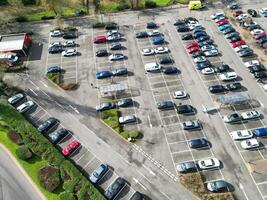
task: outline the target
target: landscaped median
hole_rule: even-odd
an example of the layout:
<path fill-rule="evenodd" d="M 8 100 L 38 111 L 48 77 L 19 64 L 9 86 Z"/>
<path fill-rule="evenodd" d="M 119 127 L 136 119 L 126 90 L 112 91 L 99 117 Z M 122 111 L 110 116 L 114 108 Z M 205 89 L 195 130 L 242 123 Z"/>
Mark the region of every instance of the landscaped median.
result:
<path fill-rule="evenodd" d="M 128 141 L 134 141 L 134 140 L 139 138 L 140 134 L 141 133 L 137 130 L 128 131 L 124 131 L 119 123 L 119 113 L 118 109 L 109 109 L 111 110 L 106 110 L 101 112 L 100 115 L 102 122 L 104 122 L 104 123 L 115 131 L 122 137 Z"/>
<path fill-rule="evenodd" d="M 65 90 L 74 90 L 78 88 L 79 86 L 79 84 L 77 83 L 64 83 L 64 72 L 60 72 L 58 73 L 48 73 L 46 76 L 48 80 L 49 80 L 60 87 L 61 88 Z"/>
<path fill-rule="evenodd" d="M 24 118 L 24 116 L 19 113 L 2 98 L 0 101 L 0 142 L 12 153 L 48 200 L 106 200 L 103 196 L 83 175 L 70 161 L 66 160 L 56 148 Z"/>
<path fill-rule="evenodd" d="M 182 174 L 178 177 L 180 178 L 180 183 L 191 192 L 202 200 L 234 200 L 234 198 L 231 192 L 219 193 L 212 193 L 207 190 L 203 182 L 203 180 L 200 173 L 199 172 L 195 172 L 193 173 Z"/>

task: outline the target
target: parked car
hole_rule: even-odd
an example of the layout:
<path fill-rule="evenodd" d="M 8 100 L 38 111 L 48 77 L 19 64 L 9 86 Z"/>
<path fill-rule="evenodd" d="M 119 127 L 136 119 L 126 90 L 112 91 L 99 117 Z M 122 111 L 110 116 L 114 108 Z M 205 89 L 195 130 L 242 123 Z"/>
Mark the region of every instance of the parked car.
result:
<path fill-rule="evenodd" d="M 233 17 L 235 18 L 244 13 L 243 12 L 242 10 L 238 10 L 233 13 Z"/>
<path fill-rule="evenodd" d="M 207 36 L 207 33 L 204 31 L 199 31 L 194 33 L 192 38 L 189 39 L 193 39 L 193 36 L 195 38 L 204 37 L 202 36 Z"/>
<path fill-rule="evenodd" d="M 17 93 L 16 95 L 12 96 L 9 98 L 8 97 L 8 102 L 12 105 L 14 105 L 21 101 L 23 98 L 24 100 L 24 96 L 25 97 L 23 93 Z"/>
<path fill-rule="evenodd" d="M 207 60 L 205 56 L 201 56 L 194 58 L 194 62 L 196 63 L 200 63 L 208 61 Z"/>
<path fill-rule="evenodd" d="M 238 53 L 241 51 L 246 50 L 244 49 L 249 49 L 249 46 L 247 45 L 240 45 L 242 46 L 235 47 L 234 50 L 237 54 Z"/>
<path fill-rule="evenodd" d="M 267 78 L 267 71 L 265 70 L 266 71 L 262 71 L 256 72 L 254 73 L 254 77 L 257 79 L 263 79 Z"/>
<path fill-rule="evenodd" d="M 249 14 L 253 17 L 256 17 L 257 15 L 257 11 L 253 9 L 248 9 L 247 12 Z"/>
<path fill-rule="evenodd" d="M 225 17 L 227 16 L 221 16 L 217 17 L 214 21 L 216 23 L 221 21 L 227 18 Z"/>
<path fill-rule="evenodd" d="M 266 70 L 264 66 L 262 65 L 253 65 L 255 66 L 248 67 L 250 73 L 254 74 L 256 72 L 265 71 Z"/>
<path fill-rule="evenodd" d="M 191 54 L 192 58 L 195 58 L 201 56 L 205 56 L 204 52 L 200 51 L 196 51 L 198 52 L 195 52 Z"/>
<path fill-rule="evenodd" d="M 168 47 L 160 46 L 156 48 L 155 47 L 154 52 L 157 54 L 162 54 L 170 52 L 169 51 Z"/>
<path fill-rule="evenodd" d="M 239 90 L 243 87 L 242 86 L 240 82 L 233 82 L 235 83 L 231 83 L 224 85 L 225 89 L 229 91 L 234 91 Z"/>
<path fill-rule="evenodd" d="M 157 28 L 158 27 L 156 23 L 152 21 L 151 21 L 147 23 L 146 28 L 149 29 Z"/>
<path fill-rule="evenodd" d="M 23 114 L 24 113 L 25 113 L 30 110 L 30 109 L 34 107 L 35 103 L 32 101 L 30 100 L 22 104 L 16 108 L 18 112 Z"/>
<path fill-rule="evenodd" d="M 176 166 L 176 168 L 179 173 L 183 173 L 194 172 L 197 170 L 195 163 L 192 161 L 187 162 L 181 163 Z"/>
<path fill-rule="evenodd" d="M 153 55 L 155 54 L 153 53 L 155 53 L 153 49 L 143 49 L 142 51 L 142 55 L 146 56 Z"/>
<path fill-rule="evenodd" d="M 219 77 L 222 81 L 226 81 L 235 80 L 237 78 L 237 74 L 234 72 L 226 72 L 221 74 L 220 73 Z"/>
<path fill-rule="evenodd" d="M 232 27 L 230 27 L 226 29 L 221 32 L 225 35 L 228 34 L 232 32 L 236 32 L 236 30 Z"/>
<path fill-rule="evenodd" d="M 226 7 L 233 10 L 234 10 L 239 8 L 239 4 L 237 2 L 233 2 L 231 3 Z"/>
<path fill-rule="evenodd" d="M 205 75 L 209 75 L 214 73 L 214 69 L 209 67 L 203 69 L 202 68 L 201 73 Z"/>
<path fill-rule="evenodd" d="M 240 144 L 243 149 L 251 149 L 256 148 L 260 146 L 260 143 L 256 140 L 258 139 L 253 138 L 252 139 L 248 139 L 241 142 Z"/>
<path fill-rule="evenodd" d="M 105 25 L 105 27 L 106 30 L 113 30 L 118 29 L 118 25 L 116 23 L 112 22 L 111 22 Z"/>
<path fill-rule="evenodd" d="M 198 43 L 200 44 L 198 44 L 200 48 L 207 45 L 213 45 L 213 40 L 207 40 L 203 41 Z"/>
<path fill-rule="evenodd" d="M 241 21 L 247 19 L 249 17 L 248 14 L 242 13 L 244 14 L 240 14 L 240 15 L 236 17 L 236 20 Z"/>
<path fill-rule="evenodd" d="M 53 37 L 58 37 L 62 36 L 63 32 L 60 30 L 54 30 L 50 32 L 50 36 Z"/>
<path fill-rule="evenodd" d="M 80 143 L 76 140 L 74 140 L 70 142 L 67 146 L 62 149 L 62 154 L 65 156 L 69 156 L 74 150 L 78 148 L 79 144 Z"/>
<path fill-rule="evenodd" d="M 133 101 L 132 98 L 124 98 L 126 99 L 122 99 L 117 102 L 117 105 L 120 107 L 125 107 L 132 106 L 133 105 Z"/>
<path fill-rule="evenodd" d="M 245 62 L 244 65 L 248 68 L 254 66 L 260 65 L 260 62 L 257 60 L 250 60 L 252 61 Z"/>
<path fill-rule="evenodd" d="M 173 109 L 175 105 L 174 104 L 172 101 L 159 101 L 161 102 L 157 102 L 157 108 L 160 110 Z"/>
<path fill-rule="evenodd" d="M 201 123 L 197 120 L 189 120 L 191 121 L 186 121 L 182 123 L 182 128 L 185 130 L 191 130 L 200 129 L 201 127 Z"/>
<path fill-rule="evenodd" d="M 194 38 L 192 34 L 190 33 L 186 33 L 181 36 L 182 38 L 182 40 L 190 40 Z"/>
<path fill-rule="evenodd" d="M 223 116 L 223 121 L 227 123 L 233 123 L 242 121 L 242 119 L 241 115 L 237 113 L 232 113 L 234 114 L 231 114 Z"/>
<path fill-rule="evenodd" d="M 173 25 L 176 26 L 181 25 L 185 25 L 185 21 L 180 19 L 178 19 L 178 21 L 177 19 Z"/>
<path fill-rule="evenodd" d="M 176 28 L 177 32 L 186 32 L 190 31 L 189 27 L 186 25 L 178 25 Z"/>
<path fill-rule="evenodd" d="M 136 34 L 136 38 L 144 38 L 148 37 L 148 33 L 144 31 L 140 31 L 142 32 L 137 32 Z"/>
<path fill-rule="evenodd" d="M 163 67 L 162 72 L 165 74 L 174 74 L 178 73 L 178 69 L 177 68 L 172 66 L 167 66 L 169 67 Z"/>
<path fill-rule="evenodd" d="M 252 49 L 247 49 L 240 51 L 238 54 L 239 57 L 246 57 L 254 55 L 254 53 Z"/>
<path fill-rule="evenodd" d="M 227 24 L 229 24 L 229 21 L 225 19 L 221 20 L 215 24 L 218 26 L 221 26 Z"/>
<path fill-rule="evenodd" d="M 198 139 L 192 139 L 189 143 L 190 148 L 196 149 L 198 148 L 209 147 L 209 142 L 204 138 L 200 138 Z"/>
<path fill-rule="evenodd" d="M 251 110 L 249 111 L 248 111 L 241 113 L 241 116 L 243 120 L 248 120 L 258 118 L 261 116 L 260 112 L 259 112 L 255 110 Z"/>
<path fill-rule="evenodd" d="M 70 40 L 66 40 L 68 41 L 64 41 L 63 46 L 66 47 L 75 47 L 78 45 L 74 42 L 76 41 Z"/>
<path fill-rule="evenodd" d="M 223 180 L 215 180 L 217 181 L 212 181 L 207 183 L 207 189 L 211 192 L 218 192 L 227 190 L 228 186 L 226 182 Z"/>
<path fill-rule="evenodd" d="M 67 132 L 69 131 L 63 128 L 62 128 L 57 131 L 53 133 L 48 135 L 49 139 L 53 142 L 51 143 L 55 143 L 59 141 L 67 135 L 68 135 L 69 132 Z"/>
<path fill-rule="evenodd" d="M 104 35 L 98 35 L 100 36 L 95 36 L 93 39 L 93 43 L 103 43 L 107 41 L 107 37 Z"/>
<path fill-rule="evenodd" d="M 107 164 L 102 164 L 99 166 L 91 173 L 89 178 L 91 182 L 95 184 L 99 182 L 99 181 L 105 174 L 108 170 L 109 168 Z"/>
<path fill-rule="evenodd" d="M 119 122 L 120 124 L 124 124 L 133 123 L 137 121 L 137 118 L 133 115 L 127 115 L 125 116 L 119 117 Z"/>
<path fill-rule="evenodd" d="M 218 12 L 213 14 L 209 17 L 213 20 L 214 20 L 219 17 L 221 16 L 225 16 L 224 13 L 225 12 Z"/>
<path fill-rule="evenodd" d="M 223 31 L 227 29 L 228 28 L 232 27 L 231 24 L 225 24 L 218 27 L 219 32 L 220 31 Z"/>
<path fill-rule="evenodd" d="M 116 54 L 111 54 L 109 57 L 109 59 L 110 61 L 114 61 L 121 60 L 125 58 L 123 54 L 121 53 L 114 53 Z"/>
<path fill-rule="evenodd" d="M 62 46 L 61 42 L 55 41 L 57 42 L 53 42 L 49 44 L 49 48 L 54 47 L 62 47 Z"/>
<path fill-rule="evenodd" d="M 108 56 L 108 51 L 105 49 L 101 49 L 96 51 L 96 55 L 97 57 L 101 57 Z"/>
<path fill-rule="evenodd" d="M 243 45 L 245 45 L 246 44 L 244 40 L 240 40 L 232 43 L 231 44 L 233 48 Z"/>
<path fill-rule="evenodd" d="M 121 43 L 117 42 L 113 42 L 110 47 L 111 50 L 120 50 L 122 47 Z"/>
<path fill-rule="evenodd" d="M 231 136 L 233 140 L 240 140 L 249 139 L 253 137 L 253 135 L 252 131 L 248 130 L 236 130 L 238 131 L 234 131 L 230 132 L 230 136 Z"/>
<path fill-rule="evenodd" d="M 49 54 L 61 53 L 63 50 L 63 48 L 59 46 L 52 46 L 54 47 L 50 47 L 48 50 Z"/>
<path fill-rule="evenodd" d="M 265 31 L 261 29 L 255 29 L 250 32 L 252 36 L 264 33 Z"/>
<path fill-rule="evenodd" d="M 62 52 L 62 56 L 67 57 L 73 56 L 77 55 L 77 51 L 74 49 L 68 49 Z"/>
<path fill-rule="evenodd" d="M 237 36 L 229 38 L 229 40 L 231 43 L 236 42 L 242 39 L 241 38 L 240 36 Z"/>
<path fill-rule="evenodd" d="M 77 36 L 76 32 L 64 32 L 62 37 L 65 39 L 70 39 L 77 38 Z"/>
<path fill-rule="evenodd" d="M 206 159 L 200 160 L 197 162 L 200 169 L 206 169 L 219 168 L 220 166 L 220 161 L 216 158 L 208 158 L 210 159 Z"/>
<path fill-rule="evenodd" d="M 108 78 L 112 76 L 114 74 L 112 72 L 107 70 L 104 70 L 96 73 L 96 77 L 97 79 Z"/>
<path fill-rule="evenodd" d="M 96 111 L 100 112 L 106 110 L 112 109 L 115 108 L 115 104 L 111 102 L 106 102 L 104 103 L 100 103 L 100 104 L 96 106 Z"/>
<path fill-rule="evenodd" d="M 240 35 L 239 32 L 232 32 L 227 34 L 224 36 L 228 39 L 232 39 L 230 38 L 236 37 Z"/>
<path fill-rule="evenodd" d="M 145 199 L 144 195 L 137 191 L 131 196 L 132 197 L 128 200 L 145 200 Z"/>
<path fill-rule="evenodd" d="M 264 32 L 253 36 L 253 39 L 258 40 L 263 39 L 261 38 L 266 38 L 266 33 Z"/>
<path fill-rule="evenodd" d="M 49 117 L 48 119 L 41 124 L 39 126 L 37 130 L 41 133 L 46 133 L 59 122 L 56 118 L 52 117 Z"/>
<path fill-rule="evenodd" d="M 211 85 L 213 86 L 209 86 L 208 89 L 210 93 L 221 93 L 225 92 L 225 87 L 222 85 Z"/>
<path fill-rule="evenodd" d="M 217 56 L 219 55 L 219 51 L 216 49 L 210 49 L 212 50 L 208 50 L 204 52 L 204 54 L 206 57 L 210 57 Z"/>
<path fill-rule="evenodd" d="M 186 104 L 184 105 L 179 105 L 176 107 L 178 115 L 179 114 L 188 114 L 196 112 L 195 111 L 194 107 L 191 105 Z"/>
<path fill-rule="evenodd" d="M 111 35 L 107 37 L 107 41 L 117 41 L 121 39 L 121 35 L 119 34 L 115 34 Z"/>
<path fill-rule="evenodd" d="M 146 72 L 160 72 L 161 68 L 161 67 L 158 63 L 154 62 L 153 63 L 149 63 L 145 64 L 145 66 L 144 67 Z"/>
<path fill-rule="evenodd" d="M 187 48 L 187 52 L 190 54 L 194 53 L 200 50 L 199 47 L 192 47 L 188 49 Z"/>
<path fill-rule="evenodd" d="M 212 45 L 204 45 L 206 46 L 202 46 L 201 49 L 203 52 L 216 49 L 216 47 Z"/>
<path fill-rule="evenodd" d="M 166 64 L 173 63 L 173 60 L 168 56 L 163 56 L 165 57 L 161 57 L 159 60 L 159 63 L 162 64 Z"/>
<path fill-rule="evenodd" d="M 107 36 L 116 35 L 120 34 L 121 35 L 119 31 L 117 30 L 109 30 L 106 34 Z"/>
<path fill-rule="evenodd" d="M 128 71 L 126 67 L 119 67 L 119 68 L 112 70 L 112 74 L 115 76 L 120 76 L 129 74 L 128 73 Z"/>
<path fill-rule="evenodd" d="M 229 65 L 228 65 L 224 63 L 223 64 L 215 68 L 215 72 L 220 73 L 226 72 L 230 70 L 230 69 Z"/>
<path fill-rule="evenodd" d="M 119 193 L 124 186 L 125 184 L 125 180 L 123 178 L 119 177 L 108 187 L 108 188 L 105 192 L 104 194 L 107 199 L 109 200 L 113 200 L 115 196 Z"/>
<path fill-rule="evenodd" d="M 165 42 L 164 37 L 160 36 L 156 37 L 154 37 L 151 39 L 151 43 L 154 45 L 164 44 L 163 43 Z"/>
<path fill-rule="evenodd" d="M 201 70 L 208 67 L 212 67 L 212 66 L 209 60 L 205 61 L 207 62 L 197 63 L 196 62 L 196 66 L 195 66 L 197 70 Z"/>
<path fill-rule="evenodd" d="M 208 36 L 202 36 L 196 39 L 198 43 L 199 42 L 202 42 L 208 40 L 210 40 L 210 36 L 206 35 Z"/>
<path fill-rule="evenodd" d="M 186 91 L 176 91 L 173 93 L 173 97 L 176 99 L 179 99 L 186 98 L 188 95 Z"/>
<path fill-rule="evenodd" d="M 184 44 L 186 45 L 184 45 L 186 49 L 189 49 L 193 47 L 198 47 L 198 42 L 194 41 L 192 42 L 188 42 Z"/>
<path fill-rule="evenodd" d="M 148 32 L 148 36 L 153 37 L 163 35 L 158 31 L 160 30 L 154 30 L 150 32 Z"/>
<path fill-rule="evenodd" d="M 267 135 L 267 128 L 265 127 L 262 127 L 254 129 L 253 128 L 252 133 L 257 137 L 263 137 Z"/>

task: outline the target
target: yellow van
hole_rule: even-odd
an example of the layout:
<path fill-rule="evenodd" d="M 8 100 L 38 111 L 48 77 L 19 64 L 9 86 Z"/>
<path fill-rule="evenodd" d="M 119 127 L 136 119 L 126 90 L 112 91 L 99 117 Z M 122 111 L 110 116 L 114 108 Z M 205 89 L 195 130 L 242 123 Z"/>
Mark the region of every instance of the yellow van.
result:
<path fill-rule="evenodd" d="M 190 1 L 188 6 L 190 10 L 197 10 L 203 8 L 201 1 Z"/>

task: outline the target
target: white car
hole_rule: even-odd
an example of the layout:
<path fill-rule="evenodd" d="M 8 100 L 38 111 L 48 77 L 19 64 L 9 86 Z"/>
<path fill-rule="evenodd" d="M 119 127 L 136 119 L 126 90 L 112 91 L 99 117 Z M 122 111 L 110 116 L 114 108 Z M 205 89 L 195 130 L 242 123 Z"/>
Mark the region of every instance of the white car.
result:
<path fill-rule="evenodd" d="M 57 37 L 62 36 L 63 33 L 59 30 L 53 30 L 55 31 L 51 31 L 50 34 L 51 37 Z"/>
<path fill-rule="evenodd" d="M 151 37 L 158 36 L 162 34 L 158 31 L 160 30 L 153 30 L 152 32 L 148 32 L 148 35 Z"/>
<path fill-rule="evenodd" d="M 116 35 L 120 34 L 118 30 L 111 30 L 106 33 L 107 36 Z"/>
<path fill-rule="evenodd" d="M 241 20 L 245 19 L 249 17 L 248 14 L 241 14 L 237 17 L 236 18 L 237 20 Z"/>
<path fill-rule="evenodd" d="M 256 148 L 260 146 L 260 143 L 256 140 L 258 139 L 253 138 L 251 139 L 245 140 L 240 143 L 241 147 L 244 149 L 249 149 Z"/>
<path fill-rule="evenodd" d="M 239 52 L 249 48 L 249 46 L 247 45 L 240 45 L 242 46 L 235 47 L 234 50 L 236 53 L 240 53 Z"/>
<path fill-rule="evenodd" d="M 207 57 L 217 56 L 219 53 L 220 52 L 216 49 L 212 49 L 210 50 L 204 51 L 204 55 Z"/>
<path fill-rule="evenodd" d="M 214 20 L 215 22 L 216 23 L 226 18 L 225 17 L 224 15 L 218 17 Z"/>
<path fill-rule="evenodd" d="M 112 61 L 120 60 L 124 59 L 124 55 L 120 53 L 114 53 L 116 54 L 112 54 L 109 56 L 109 60 Z"/>
<path fill-rule="evenodd" d="M 24 97 L 25 96 L 21 93 L 19 93 L 15 95 L 9 98 L 8 97 L 8 102 L 13 105 L 17 103 L 23 99 Z"/>
<path fill-rule="evenodd" d="M 24 103 L 17 107 L 17 111 L 21 113 L 24 113 L 31 109 L 34 105 L 34 102 L 32 101 L 28 101 Z"/>
<path fill-rule="evenodd" d="M 63 45 L 65 47 L 75 47 L 76 45 L 75 41 L 68 40 L 64 42 Z"/>
<path fill-rule="evenodd" d="M 258 118 L 259 118 L 261 114 L 257 111 L 255 110 L 251 110 L 253 111 L 249 111 L 241 113 L 241 117 L 245 120 L 253 119 Z"/>
<path fill-rule="evenodd" d="M 252 61 L 245 62 L 244 65 L 248 68 L 254 66 L 260 65 L 260 62 L 257 60 L 250 60 Z"/>
<path fill-rule="evenodd" d="M 267 84 L 266 84 L 261 87 L 265 90 L 263 91 L 267 91 Z"/>
<path fill-rule="evenodd" d="M 198 161 L 198 165 L 200 169 L 206 169 L 219 168 L 220 166 L 220 161 L 216 158 L 209 158 L 211 159 L 200 160 Z"/>
<path fill-rule="evenodd" d="M 252 36 L 253 35 L 257 35 L 265 32 L 264 30 L 260 29 L 255 29 L 250 32 Z"/>
<path fill-rule="evenodd" d="M 62 52 L 62 56 L 66 57 L 70 56 L 74 56 L 77 55 L 77 51 L 74 49 L 70 49 L 66 50 Z"/>
<path fill-rule="evenodd" d="M 58 46 L 62 46 L 61 42 L 57 42 L 59 41 L 55 42 L 49 44 L 49 49 L 51 47 Z"/>
<path fill-rule="evenodd" d="M 170 50 L 166 47 L 161 46 L 159 48 L 158 46 L 155 50 L 154 48 L 154 51 L 156 54 L 162 54 L 170 52 L 168 51 Z"/>
<path fill-rule="evenodd" d="M 145 66 L 144 67 L 146 72 L 159 72 L 161 69 L 161 67 L 158 63 L 154 62 L 153 63 L 149 63 L 145 64 Z"/>
<path fill-rule="evenodd" d="M 206 56 L 200 56 L 195 58 L 194 59 L 195 64 L 196 63 L 200 63 L 205 62 L 208 60 L 204 57 Z"/>
<path fill-rule="evenodd" d="M 188 26 L 190 30 L 193 30 L 197 28 L 202 28 L 202 25 L 198 23 L 194 23 L 196 24 L 189 24 Z"/>
<path fill-rule="evenodd" d="M 208 67 L 206 68 L 205 68 L 201 70 L 202 74 L 207 75 L 213 74 L 214 73 L 214 69 L 209 67 Z"/>
<path fill-rule="evenodd" d="M 211 19 L 214 20 L 219 17 L 222 16 L 224 16 L 224 12 L 217 12 L 219 13 L 215 13 L 210 16 Z"/>
<path fill-rule="evenodd" d="M 261 14 L 265 14 L 263 13 L 267 12 L 267 7 L 259 9 L 259 11 Z"/>
<path fill-rule="evenodd" d="M 186 98 L 187 96 L 187 95 L 186 91 L 176 91 L 173 93 L 173 97 L 176 99 Z"/>
<path fill-rule="evenodd" d="M 216 49 L 216 47 L 212 45 L 205 45 L 201 47 L 201 51 L 203 51 L 203 52 L 211 50 Z"/>
<path fill-rule="evenodd" d="M 122 124 L 131 123 L 136 122 L 136 117 L 133 115 L 126 115 L 128 116 L 119 117 L 119 123 Z"/>
<path fill-rule="evenodd" d="M 142 51 L 142 55 L 146 56 L 153 55 L 155 54 L 153 53 L 155 53 L 153 49 L 143 49 Z"/>
<path fill-rule="evenodd" d="M 223 73 L 219 75 L 219 78 L 223 81 L 228 81 L 233 80 L 237 78 L 237 76 L 236 72 L 225 72 L 227 73 Z"/>
<path fill-rule="evenodd" d="M 238 140 L 249 139 L 253 137 L 253 133 L 249 130 L 236 130 L 238 131 L 234 131 L 230 132 L 230 134 L 233 140 Z"/>

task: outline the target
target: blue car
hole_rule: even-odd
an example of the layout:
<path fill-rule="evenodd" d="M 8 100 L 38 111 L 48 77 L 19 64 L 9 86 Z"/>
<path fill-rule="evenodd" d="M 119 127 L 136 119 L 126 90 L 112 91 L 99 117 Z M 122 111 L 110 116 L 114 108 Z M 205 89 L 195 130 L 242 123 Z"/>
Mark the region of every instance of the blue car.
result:
<path fill-rule="evenodd" d="M 49 68 L 48 66 L 47 73 L 57 73 L 61 72 L 61 68 L 58 66 L 50 66 Z"/>
<path fill-rule="evenodd" d="M 97 79 L 108 78 L 112 76 L 113 75 L 112 72 L 104 70 L 105 71 L 101 71 L 97 73 L 96 72 L 96 77 Z"/>
<path fill-rule="evenodd" d="M 203 36 L 207 36 L 207 33 L 205 32 L 198 32 L 194 33 L 194 38 L 198 38 Z"/>
<path fill-rule="evenodd" d="M 219 26 L 218 29 L 219 31 L 223 31 L 228 28 L 232 27 L 231 24 L 224 24 L 226 25 Z"/>
<path fill-rule="evenodd" d="M 155 45 L 163 44 L 165 42 L 164 37 L 160 36 L 158 37 L 153 37 L 151 40 L 152 44 Z"/>
<path fill-rule="evenodd" d="M 97 168 L 96 168 L 92 174 L 91 174 L 89 178 L 91 182 L 96 184 L 104 175 L 108 170 L 108 165 L 106 164 L 102 164 Z"/>
<path fill-rule="evenodd" d="M 267 135 L 267 128 L 265 127 L 260 127 L 262 128 L 257 128 L 253 130 L 252 131 L 255 136 L 259 137 L 263 137 Z"/>

